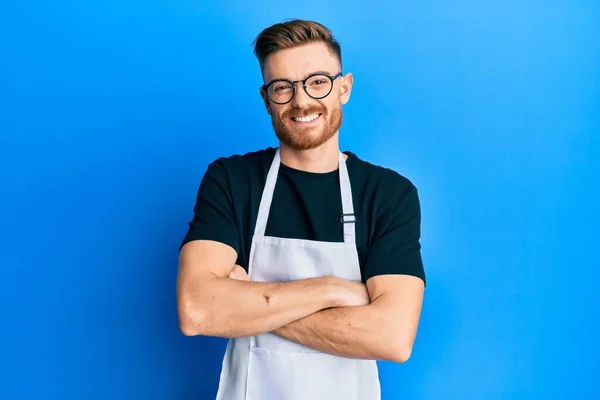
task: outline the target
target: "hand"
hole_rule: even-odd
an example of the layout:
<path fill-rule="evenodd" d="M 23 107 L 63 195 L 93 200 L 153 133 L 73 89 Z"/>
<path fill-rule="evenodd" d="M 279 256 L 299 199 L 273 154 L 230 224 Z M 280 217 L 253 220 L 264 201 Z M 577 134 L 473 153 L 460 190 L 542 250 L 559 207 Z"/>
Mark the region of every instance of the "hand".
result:
<path fill-rule="evenodd" d="M 371 300 L 366 285 L 359 281 L 354 281 L 338 278 L 334 278 L 333 282 L 339 289 L 336 297 L 338 298 L 338 307 L 359 306 L 364 306 L 370 304 Z"/>
<path fill-rule="evenodd" d="M 250 281 L 250 279 L 245 269 L 239 265 L 236 264 L 233 268 L 231 272 L 229 273 L 228 278 L 245 281 Z"/>

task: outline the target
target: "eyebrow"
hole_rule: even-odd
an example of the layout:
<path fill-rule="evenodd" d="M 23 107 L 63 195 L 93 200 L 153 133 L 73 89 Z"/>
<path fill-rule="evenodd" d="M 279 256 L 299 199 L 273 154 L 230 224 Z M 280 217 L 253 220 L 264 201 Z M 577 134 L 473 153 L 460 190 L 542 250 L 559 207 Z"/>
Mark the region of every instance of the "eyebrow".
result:
<path fill-rule="evenodd" d="M 328 71 L 320 70 L 318 71 L 314 71 L 307 74 L 301 79 L 299 81 L 303 80 L 309 77 L 310 76 L 318 74 L 322 74 L 330 76 L 333 75 Z M 264 84 L 266 86 L 273 82 L 281 80 L 292 81 L 294 80 L 287 78 L 276 78 Z"/>

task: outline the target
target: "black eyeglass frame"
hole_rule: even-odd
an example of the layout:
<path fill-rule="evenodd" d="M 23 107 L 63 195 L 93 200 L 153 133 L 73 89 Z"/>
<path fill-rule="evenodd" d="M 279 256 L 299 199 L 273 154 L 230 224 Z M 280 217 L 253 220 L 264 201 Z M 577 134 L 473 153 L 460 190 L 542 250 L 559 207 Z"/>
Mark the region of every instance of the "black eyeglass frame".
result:
<path fill-rule="evenodd" d="M 343 75 L 343 71 L 341 71 L 335 75 L 330 75 L 322 73 L 314 73 L 302 80 L 297 80 L 293 81 L 286 79 L 277 79 L 270 82 L 261 86 L 269 100 L 276 104 L 282 105 L 291 102 L 294 98 L 296 94 L 296 84 L 301 82 L 305 92 L 309 97 L 317 100 L 322 99 L 328 96 L 331 92 L 333 90 L 334 82 L 337 78 Z M 319 97 L 315 97 L 308 93 L 306 82 L 316 76 L 323 76 L 328 78 L 331 82 L 331 86 L 328 92 L 324 95 Z M 293 92 L 292 95 L 288 101 L 284 102 L 278 102 L 273 100 L 269 95 L 269 86 L 270 86 L 278 82 L 286 82 L 291 84 Z"/>

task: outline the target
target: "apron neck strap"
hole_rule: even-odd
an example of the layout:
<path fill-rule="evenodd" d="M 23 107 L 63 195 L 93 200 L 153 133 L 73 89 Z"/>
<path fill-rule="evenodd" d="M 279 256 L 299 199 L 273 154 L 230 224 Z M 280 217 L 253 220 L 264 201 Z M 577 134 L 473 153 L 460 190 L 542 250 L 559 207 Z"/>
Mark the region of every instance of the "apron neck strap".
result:
<path fill-rule="evenodd" d="M 340 186 L 342 205 L 342 216 L 340 216 L 340 221 L 343 225 L 344 239 L 344 243 L 355 243 L 355 218 L 352 194 L 351 186 L 346 163 L 342 151 L 339 154 L 339 172 Z"/>
<path fill-rule="evenodd" d="M 341 151 L 339 154 L 339 178 L 342 206 L 342 214 L 339 219 L 343 226 L 344 238 L 344 243 L 355 243 L 355 219 L 352 195 L 350 180 L 345 160 Z M 275 187 L 281 162 L 279 147 L 276 152 L 270 168 L 267 175 L 266 182 L 262 195 L 254 232 L 254 236 L 264 236 L 271 206 Z"/>

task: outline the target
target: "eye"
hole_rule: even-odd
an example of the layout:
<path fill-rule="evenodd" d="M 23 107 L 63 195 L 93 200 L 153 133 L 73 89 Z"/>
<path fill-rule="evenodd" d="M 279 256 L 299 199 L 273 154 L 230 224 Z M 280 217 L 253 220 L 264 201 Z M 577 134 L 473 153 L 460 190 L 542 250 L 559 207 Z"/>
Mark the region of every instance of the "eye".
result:
<path fill-rule="evenodd" d="M 272 83 L 270 87 L 270 91 L 273 93 L 279 93 L 289 91 L 294 89 L 292 87 L 289 81 L 277 81 Z"/>
<path fill-rule="evenodd" d="M 274 85 L 273 90 L 276 91 L 280 91 L 289 89 L 292 87 L 288 84 L 276 84 L 278 85 Z"/>

